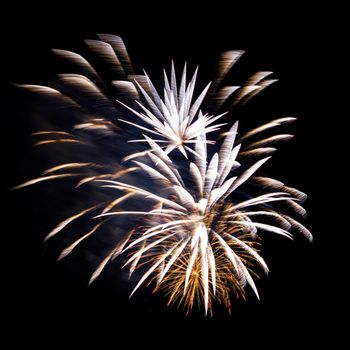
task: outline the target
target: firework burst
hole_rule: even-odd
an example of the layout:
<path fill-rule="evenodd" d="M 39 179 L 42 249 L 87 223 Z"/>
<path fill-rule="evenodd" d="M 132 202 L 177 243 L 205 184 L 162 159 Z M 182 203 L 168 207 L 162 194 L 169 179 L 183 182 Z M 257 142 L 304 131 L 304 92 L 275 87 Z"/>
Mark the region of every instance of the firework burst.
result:
<path fill-rule="evenodd" d="M 52 238 L 74 221 L 82 217 L 93 217 L 94 227 L 63 250 L 58 259 L 64 258 L 82 242 L 97 232 L 113 218 L 134 217 L 134 228 L 115 243 L 91 276 L 90 283 L 99 276 L 107 263 L 120 256 L 131 274 L 138 270 L 139 280 L 131 294 L 132 296 L 143 283 L 152 283 L 157 291 L 162 291 L 168 296 L 169 302 L 182 304 L 190 312 L 195 303 L 203 306 L 206 314 L 211 313 L 215 302 L 230 308 L 232 294 L 244 297 L 247 285 L 260 298 L 253 278 L 261 271 L 268 273 L 268 266 L 258 251 L 260 232 L 266 232 L 292 239 L 293 228 L 312 241 L 312 235 L 304 226 L 286 213 L 288 209 L 303 217 L 306 213 L 301 204 L 306 198 L 305 194 L 276 180 L 255 175 L 276 149 L 269 144 L 290 139 L 290 134 L 278 134 L 259 139 L 260 135 L 295 119 L 291 117 L 280 118 L 260 126 L 237 138 L 238 121 L 227 131 L 220 135 L 222 141 L 207 140 L 207 134 L 221 130 L 225 123 L 213 124 L 227 113 L 219 110 L 229 109 L 238 103 L 244 103 L 275 81 L 267 78 L 272 72 L 257 72 L 242 86 L 223 86 L 223 80 L 243 51 L 231 51 L 223 53 L 220 58 L 216 76 L 196 98 L 194 94 L 197 75 L 197 68 L 188 84 L 186 64 L 178 86 L 173 63 L 169 80 L 164 71 L 164 92 L 159 93 L 147 74 L 135 75 L 123 42 L 119 37 L 101 34 L 100 39 L 87 41 L 88 46 L 117 78 L 106 84 L 92 65 L 78 54 L 61 50 L 54 51 L 77 66 L 83 74 L 64 74 L 60 76 L 61 89 L 31 85 L 23 86 L 33 91 L 51 96 L 81 112 L 71 130 L 46 130 L 35 133 L 35 137 L 42 137 L 36 145 L 60 144 L 65 145 L 78 144 L 82 147 L 93 147 L 90 141 L 100 134 L 111 136 L 115 142 L 130 143 L 125 154 L 119 154 L 113 162 L 68 162 L 49 168 L 38 177 L 16 187 L 19 188 L 45 181 L 71 177 L 78 178 L 77 186 L 95 184 L 108 193 L 107 199 L 101 200 L 64 220 L 48 234 L 45 240 Z M 119 130 L 121 123 L 129 125 L 132 131 L 123 136 Z M 136 181 L 139 173 L 148 180 L 142 185 Z M 108 91 L 111 86 L 118 89 L 114 99 Z M 136 204 L 141 201 L 147 209 L 139 210 Z M 178 151 L 184 155 L 181 159 L 172 155 Z M 140 137 L 127 139 L 140 130 Z M 260 158 L 249 165 L 254 156 Z"/>
<path fill-rule="evenodd" d="M 166 74 L 164 71 L 164 102 L 145 72 L 147 86 L 152 95 L 150 96 L 136 80 L 135 82 L 144 97 L 149 109 L 137 101 L 138 106 L 143 110 L 143 114 L 125 105 L 124 106 L 130 110 L 153 129 L 146 128 L 138 124 L 123 120 L 123 122 L 128 123 L 149 133 L 162 137 L 162 139 L 153 141 L 166 145 L 165 149 L 167 154 L 177 148 L 187 159 L 187 151 L 194 153 L 193 149 L 187 145 L 197 143 L 197 137 L 219 130 L 224 124 L 212 124 L 226 113 L 215 116 L 202 113 L 199 109 L 211 85 L 210 82 L 192 105 L 191 105 L 196 81 L 197 69 L 189 83 L 186 87 L 186 64 L 184 68 L 180 84 L 180 88 L 177 87 L 174 64 L 172 64 L 170 85 Z M 141 140 L 132 140 L 135 142 L 148 142 L 142 138 Z"/>

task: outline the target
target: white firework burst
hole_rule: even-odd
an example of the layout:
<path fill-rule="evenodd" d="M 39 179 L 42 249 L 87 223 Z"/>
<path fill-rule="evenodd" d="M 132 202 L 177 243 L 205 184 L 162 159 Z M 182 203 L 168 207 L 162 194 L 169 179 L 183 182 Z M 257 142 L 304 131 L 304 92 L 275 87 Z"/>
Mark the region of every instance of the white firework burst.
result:
<path fill-rule="evenodd" d="M 221 54 L 216 77 L 195 97 L 197 69 L 188 83 L 186 64 L 178 85 L 173 63 L 169 80 L 165 71 L 163 94 L 159 93 L 147 74 L 135 75 L 123 42 L 118 36 L 100 35 L 100 40 L 88 40 L 87 45 L 114 75 L 111 83 L 106 84 L 93 66 L 80 55 L 62 50 L 55 50 L 56 54 L 65 58 L 78 67 L 81 74 L 64 74 L 59 76 L 61 89 L 34 85 L 24 85 L 28 89 L 56 99 L 66 106 L 79 110 L 79 115 L 69 131 L 53 129 L 36 132 L 35 136 L 44 138 L 37 145 L 59 144 L 94 148 L 94 160 L 63 163 L 45 170 L 40 177 L 24 182 L 19 188 L 50 180 L 78 177 L 78 186 L 95 183 L 104 190 L 109 189 L 108 198 L 95 203 L 65 219 L 48 234 L 45 240 L 52 238 L 74 221 L 88 215 L 93 216 L 95 221 L 91 230 L 69 244 L 59 255 L 59 260 L 67 256 L 82 242 L 97 232 L 112 219 L 127 215 L 134 218 L 134 228 L 115 243 L 91 276 L 90 283 L 98 277 L 108 263 L 122 254 L 131 274 L 137 269 L 141 272 L 140 278 L 131 295 L 146 281 L 153 282 L 157 290 L 164 290 L 169 297 L 169 303 L 180 302 L 190 311 L 196 301 L 204 306 L 205 313 L 212 313 L 214 300 L 230 308 L 231 293 L 244 297 L 246 284 L 259 296 L 253 279 L 257 265 L 267 274 L 268 267 L 258 250 L 260 232 L 265 231 L 292 239 L 293 228 L 312 241 L 312 235 L 303 225 L 285 213 L 286 209 L 290 209 L 300 216 L 306 216 L 301 204 L 306 198 L 305 194 L 276 180 L 255 174 L 276 149 L 269 144 L 289 139 L 292 135 L 278 134 L 256 140 L 257 136 L 285 123 L 291 122 L 296 118 L 286 117 L 277 119 L 255 128 L 237 139 L 238 120 L 229 130 L 221 135 L 223 139 L 219 148 L 207 135 L 221 129 L 225 123 L 215 124 L 226 113 L 217 113 L 224 109 L 228 110 L 238 103 L 244 103 L 277 80 L 268 78 L 272 72 L 257 72 L 242 86 L 224 86 L 223 80 L 243 51 L 229 51 Z M 94 141 L 97 135 L 106 135 L 123 145 L 133 142 L 125 153 L 108 162 L 95 154 Z M 128 140 L 120 133 L 118 120 L 131 126 L 131 130 L 142 130 L 142 138 Z M 144 174 L 148 181 L 142 186 L 137 183 L 138 176 L 129 177 L 136 172 Z M 176 149 L 185 156 L 180 162 L 170 154 Z M 138 122 L 119 115 L 126 112 L 139 118 Z M 150 209 L 138 210 L 136 205 L 141 199 L 145 209 L 151 201 Z M 111 87 L 118 88 L 114 101 L 108 92 Z M 265 157 L 250 165 L 246 160 L 261 156 Z M 142 141 L 144 148 L 129 148 Z M 282 203 L 285 207 L 278 209 L 272 205 Z M 128 202 L 127 210 L 120 207 Z M 268 219 L 267 223 L 256 218 Z M 204 105 L 209 101 L 210 108 Z"/>
<path fill-rule="evenodd" d="M 145 72 L 145 78 L 147 87 L 151 94 L 150 96 L 136 79 L 135 83 L 142 94 L 147 104 L 148 108 L 142 103 L 137 101 L 138 106 L 142 109 L 142 113 L 124 104 L 123 105 L 131 111 L 147 124 L 147 128 L 138 124 L 125 120 L 123 122 L 130 124 L 162 139 L 154 139 L 155 142 L 165 144 L 165 151 L 167 154 L 177 148 L 187 159 L 187 152 L 195 152 L 188 145 L 196 142 L 198 136 L 202 136 L 220 129 L 225 123 L 211 125 L 226 113 L 221 114 L 217 116 L 213 115 L 203 114 L 200 107 L 210 87 L 211 83 L 208 84 L 194 102 L 192 101 L 197 77 L 197 68 L 188 86 L 186 83 L 186 63 L 183 71 L 179 89 L 177 85 L 174 64 L 172 64 L 170 84 L 165 71 L 164 72 L 164 100 L 160 97 L 152 82 Z M 140 139 L 133 142 L 144 142 L 147 140 Z"/>
<path fill-rule="evenodd" d="M 156 201 L 155 209 L 143 212 L 127 211 L 108 212 L 98 216 L 131 215 L 156 216 L 157 220 L 148 220 L 147 227 L 138 238 L 126 245 L 122 253 L 137 247 L 125 265 L 131 265 L 130 272 L 134 271 L 138 263 L 144 262 L 142 258 L 152 262 L 134 289 L 132 295 L 148 277 L 154 275 L 158 285 L 162 284 L 164 278 L 168 275 L 167 284 L 171 279 L 172 299 L 176 299 L 179 293 L 183 293 L 182 301 L 191 309 L 193 302 L 192 297 L 193 293 L 202 297 L 206 313 L 210 309 L 217 290 L 222 302 L 228 303 L 226 297 L 231 287 L 225 284 L 233 278 L 233 285 L 243 291 L 246 284 L 251 286 L 258 298 L 258 292 L 250 272 L 246 264 L 248 260 L 261 266 L 267 274 L 268 268 L 265 262 L 252 245 L 254 241 L 248 240 L 256 237 L 258 231 L 266 231 L 292 239 L 290 231 L 294 226 L 311 241 L 312 236 L 306 228 L 288 216 L 271 208 L 270 203 L 284 201 L 295 206 L 305 195 L 281 184 L 279 191 L 272 191 L 252 198 L 239 201 L 237 195 L 235 200 L 229 201 L 228 197 L 249 179 L 269 158 L 263 158 L 238 175 L 233 175 L 241 166 L 237 161 L 241 144 L 234 145 L 238 122 L 236 122 L 227 134 L 218 152 L 207 162 L 207 147 L 205 135 L 199 136 L 195 145 L 196 155 L 194 161 L 189 163 L 190 183 L 195 185 L 188 188 L 169 157 L 151 138 L 145 138 L 152 152 L 147 153 L 152 166 L 140 161 L 133 161 L 152 178 L 164 183 L 173 195 L 162 197 L 138 187 L 121 182 L 109 180 L 101 180 L 108 187 Z M 266 216 L 275 220 L 274 225 L 256 221 L 255 218 Z M 275 186 L 275 180 L 266 179 L 266 185 Z M 181 280 L 177 277 L 179 266 L 183 267 L 180 274 Z M 226 264 L 222 267 L 222 259 L 226 260 Z M 227 279 L 223 281 L 221 275 L 226 275 Z"/>

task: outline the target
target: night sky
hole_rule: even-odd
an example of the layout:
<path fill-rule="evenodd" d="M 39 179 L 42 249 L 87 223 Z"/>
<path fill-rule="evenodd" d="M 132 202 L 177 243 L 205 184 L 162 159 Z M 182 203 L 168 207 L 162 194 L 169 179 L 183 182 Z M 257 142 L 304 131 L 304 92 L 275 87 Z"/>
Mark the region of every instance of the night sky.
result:
<path fill-rule="evenodd" d="M 206 8 L 204 15 L 176 5 L 176 10 L 165 9 L 162 16 L 149 9 L 148 13 L 137 7 L 127 9 L 113 5 L 84 5 L 78 12 L 65 5 L 48 4 L 43 8 L 13 8 L 7 12 L 12 24 L 2 29 L 4 59 L 2 77 L 5 83 L 5 106 L 3 138 L 7 139 L 2 151 L 6 154 L 6 180 L 4 184 L 9 211 L 5 218 L 8 227 L 2 232 L 9 241 L 3 249 L 8 257 L 3 266 L 8 278 L 3 288 L 8 292 L 3 304 L 10 309 L 5 321 L 11 327 L 13 344 L 22 338 L 29 344 L 69 343 L 69 335 L 77 345 L 89 344 L 90 340 L 98 340 L 100 346 L 110 343 L 112 348 L 120 349 L 119 339 L 127 339 L 131 347 L 145 343 L 149 347 L 186 342 L 185 333 L 190 336 L 190 343 L 206 344 L 207 341 L 235 348 L 235 344 L 239 342 L 247 349 L 251 341 L 259 345 L 299 344 L 305 342 L 312 345 L 332 338 L 334 292 L 337 286 L 331 275 L 334 268 L 325 257 L 336 247 L 328 245 L 335 235 L 329 220 L 327 191 L 318 178 L 326 178 L 331 170 L 327 158 L 331 156 L 325 140 L 331 132 L 326 123 L 328 98 L 324 87 L 329 74 L 327 53 L 332 49 L 332 41 L 326 38 L 326 30 L 322 16 L 303 8 L 263 9 L 229 10 Z M 281 146 L 266 169 L 268 174 L 307 193 L 308 199 L 305 205 L 308 215 L 306 225 L 314 235 L 315 242 L 311 244 L 297 236 L 294 243 L 280 239 L 267 239 L 264 253 L 272 274 L 258 283 L 261 301 L 256 301 L 252 293 L 248 292 L 248 301 L 235 304 L 229 317 L 224 310 L 211 319 L 197 313 L 187 317 L 179 310 L 168 308 L 159 297 L 153 297 L 145 292 L 129 300 L 127 286 L 121 286 L 112 267 L 92 286 L 87 288 L 90 267 L 76 259 L 69 263 L 55 264 L 54 249 L 42 245 L 41 240 L 57 221 L 56 211 L 70 203 L 49 203 L 45 185 L 13 193 L 6 190 L 38 174 L 38 155 L 31 147 L 31 121 L 26 108 L 30 105 L 27 96 L 17 90 L 10 82 L 48 84 L 57 70 L 50 49 L 55 47 L 80 52 L 84 40 L 100 33 L 109 33 L 121 36 L 124 40 L 134 65 L 140 72 L 143 67 L 155 79 L 172 58 L 181 66 L 186 59 L 192 69 L 199 63 L 201 78 L 205 83 L 220 51 L 231 49 L 242 49 L 246 51 L 237 68 L 237 74 L 249 73 L 259 70 L 272 70 L 280 81 L 266 92 L 250 109 L 256 119 L 262 110 L 267 117 L 296 116 L 299 121 L 284 130 L 295 134 L 295 138 Z M 157 340 L 157 333 L 167 337 L 167 342 Z M 43 341 L 43 333 L 49 335 L 50 340 Z M 54 190 L 55 183 L 49 183 L 50 191 Z"/>

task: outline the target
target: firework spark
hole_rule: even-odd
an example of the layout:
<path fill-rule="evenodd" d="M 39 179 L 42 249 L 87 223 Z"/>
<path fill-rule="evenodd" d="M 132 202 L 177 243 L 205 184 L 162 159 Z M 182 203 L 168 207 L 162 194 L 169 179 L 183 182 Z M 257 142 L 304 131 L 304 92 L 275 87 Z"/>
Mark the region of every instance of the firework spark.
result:
<path fill-rule="evenodd" d="M 201 298 L 206 312 L 211 309 L 212 298 L 229 306 L 230 289 L 243 295 L 247 283 L 259 298 L 258 292 L 249 270 L 258 265 L 267 273 L 268 269 L 266 264 L 255 248 L 258 229 L 291 238 L 290 229 L 296 227 L 310 240 L 311 236 L 308 230 L 283 213 L 271 208 L 270 203 L 284 201 L 295 204 L 299 201 L 294 190 L 282 185 L 280 190 L 266 193 L 249 199 L 240 200 L 236 199 L 229 202 L 228 197 L 248 180 L 269 158 L 263 158 L 236 175 L 241 166 L 237 161 L 241 144 L 234 145 L 238 122 L 235 123 L 226 136 L 218 152 L 207 162 L 207 146 L 204 135 L 198 136 L 195 148 L 197 156 L 189 163 L 190 183 L 195 186 L 187 187 L 184 180 L 174 166 L 167 154 L 150 138 L 146 138 L 152 152 L 147 154 L 152 163 L 152 167 L 141 161 L 134 161 L 142 170 L 148 173 L 150 177 L 167 184 L 170 194 L 166 197 L 160 197 L 141 188 L 117 181 L 103 180 L 104 186 L 155 201 L 155 209 L 146 212 L 120 211 L 104 213 L 98 216 L 131 215 L 156 216 L 156 220 L 148 219 L 147 226 L 137 231 L 138 238 L 132 241 L 124 248 L 123 252 L 134 250 L 125 265 L 129 265 L 132 273 L 144 256 L 150 266 L 134 289 L 132 295 L 152 273 L 160 289 L 165 285 L 171 291 L 170 302 L 178 298 L 191 310 L 195 298 Z M 274 218 L 275 224 L 268 224 L 254 220 L 257 216 Z"/>
<path fill-rule="evenodd" d="M 194 100 L 194 92 L 197 76 L 197 68 L 188 84 L 186 64 L 178 86 L 174 64 L 171 68 L 170 81 L 164 71 L 164 93 L 159 93 L 147 74 L 136 76 L 121 38 L 110 35 L 101 35 L 100 40 L 87 40 L 87 45 L 117 78 L 106 85 L 95 68 L 80 55 L 62 50 L 53 51 L 77 66 L 83 74 L 60 74 L 61 90 L 43 86 L 26 85 L 26 89 L 56 98 L 66 105 L 84 112 L 70 130 L 47 130 L 34 133 L 39 139 L 35 145 L 48 146 L 57 144 L 65 147 L 74 144 L 80 147 L 94 147 L 90 140 L 102 133 L 124 142 L 131 141 L 126 155 L 120 156 L 112 163 L 78 161 L 59 164 L 44 171 L 41 176 L 16 187 L 21 188 L 41 182 L 63 178 L 78 177 L 77 186 L 94 183 L 109 191 L 107 200 L 97 202 L 65 219 L 48 234 L 45 240 L 52 238 L 74 221 L 85 216 L 93 216 L 94 226 L 62 251 L 58 258 L 60 260 L 70 254 L 79 244 L 97 232 L 113 218 L 133 217 L 134 227 L 113 246 L 91 276 L 90 284 L 100 275 L 107 263 L 121 255 L 130 272 L 140 271 L 140 277 L 131 294 L 132 296 L 143 283 L 152 283 L 157 291 L 161 291 L 168 295 L 169 304 L 180 303 L 190 312 L 195 303 L 203 306 L 205 313 L 212 313 L 214 302 L 230 307 L 232 294 L 244 297 L 247 285 L 259 296 L 254 280 L 260 270 L 268 274 L 268 266 L 258 251 L 260 233 L 264 231 L 292 239 L 293 228 L 312 241 L 312 235 L 304 226 L 286 213 L 288 208 L 303 218 L 305 211 L 300 204 L 307 198 L 305 194 L 276 180 L 255 175 L 276 149 L 269 144 L 289 139 L 293 135 L 279 134 L 257 139 L 259 135 L 296 119 L 291 117 L 280 118 L 260 126 L 237 138 L 238 120 L 228 131 L 221 134 L 222 140 L 220 146 L 212 140 L 206 136 L 220 130 L 226 123 L 214 124 L 238 103 L 245 103 L 276 80 L 267 78 L 273 72 L 257 72 L 242 86 L 223 86 L 223 80 L 243 51 L 224 52 L 220 58 L 216 76 Z M 124 139 L 119 130 L 120 122 L 128 124 L 135 131 L 142 130 L 139 139 Z M 131 174 L 144 174 L 149 181 L 141 186 Z M 107 92 L 112 85 L 118 92 L 114 101 Z M 172 154 L 177 150 L 185 156 L 181 161 Z M 135 204 L 141 199 L 146 210 L 139 210 Z M 249 158 L 264 156 L 249 165 Z M 136 116 L 140 119 L 134 122 L 131 116 Z"/>
<path fill-rule="evenodd" d="M 145 74 L 147 85 L 152 94 L 152 98 L 136 80 L 135 82 L 142 94 L 149 108 L 137 101 L 138 106 L 143 110 L 142 114 L 124 104 L 123 105 L 130 110 L 153 129 L 150 129 L 129 121 L 123 120 L 122 121 L 162 138 L 154 141 L 166 144 L 166 152 L 167 154 L 177 148 L 187 159 L 186 151 L 194 153 L 193 149 L 187 145 L 196 143 L 197 136 L 204 135 L 219 130 L 224 124 L 212 124 L 227 113 L 221 114 L 217 116 L 205 114 L 199 109 L 210 87 L 211 83 L 208 84 L 192 105 L 192 101 L 198 69 L 196 70 L 189 84 L 186 87 L 186 64 L 184 68 L 180 84 L 180 88 L 177 87 L 174 64 L 172 64 L 171 77 L 170 83 L 164 71 L 164 101 L 163 101 L 146 73 Z M 141 140 L 133 140 L 133 142 L 148 142 L 142 138 Z"/>

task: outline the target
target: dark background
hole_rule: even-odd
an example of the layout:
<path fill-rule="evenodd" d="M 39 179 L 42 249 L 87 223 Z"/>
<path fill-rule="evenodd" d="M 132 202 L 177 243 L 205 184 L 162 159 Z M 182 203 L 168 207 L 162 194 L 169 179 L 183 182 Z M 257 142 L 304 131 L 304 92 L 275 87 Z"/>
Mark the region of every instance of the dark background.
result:
<path fill-rule="evenodd" d="M 31 149 L 31 126 L 21 96 L 11 83 L 47 83 L 55 71 L 50 52 L 51 47 L 79 51 L 85 38 L 93 38 L 96 33 L 112 33 L 123 37 L 135 68 L 144 68 L 155 78 L 160 68 L 169 64 L 171 58 L 180 63 L 186 59 L 193 68 L 199 62 L 204 82 L 207 70 L 213 65 L 220 51 L 231 49 L 243 49 L 247 51 L 239 68 L 248 73 L 261 69 L 274 71 L 280 82 L 251 107 L 252 114 L 258 116 L 261 107 L 270 116 L 290 115 L 298 117 L 298 121 L 291 129 L 296 136 L 293 140 L 282 146 L 269 167 L 269 174 L 306 192 L 309 197 L 306 203 L 308 214 L 307 226 L 315 236 L 313 245 L 298 237 L 294 243 L 277 240 L 268 244 L 265 253 L 271 272 L 269 278 L 260 283 L 261 302 L 256 302 L 250 292 L 248 302 L 235 304 L 230 317 L 220 313 L 212 319 L 196 314 L 185 318 L 181 312 L 164 307 L 161 300 L 154 300 L 146 295 L 129 300 L 125 297 L 124 288 L 113 283 L 113 270 L 108 270 L 105 276 L 92 287 L 87 288 L 88 268 L 70 264 L 58 267 L 41 245 L 41 239 L 56 221 L 55 213 L 50 212 L 50 205 L 34 189 L 19 193 L 5 191 L 9 211 L 4 220 L 8 224 L 3 233 L 9 241 L 4 247 L 6 279 L 4 305 L 10 309 L 5 321 L 10 327 L 13 342 L 23 339 L 29 343 L 47 346 L 58 342 L 82 345 L 97 340 L 100 348 L 105 343 L 119 349 L 121 339 L 126 340 L 131 347 L 140 344 L 165 347 L 177 343 L 187 346 L 190 342 L 199 346 L 212 342 L 218 346 L 226 343 L 233 348 L 241 342 L 247 348 L 251 344 L 277 346 L 306 343 L 313 345 L 327 341 L 336 342 L 334 312 L 340 310 L 335 305 L 337 283 L 333 275 L 337 262 L 331 262 L 330 256 L 337 248 L 330 242 L 335 234 L 328 205 L 328 186 L 330 167 L 326 160 L 332 153 L 327 140 L 334 133 L 327 122 L 330 97 L 325 86 L 331 73 L 329 56 L 336 45 L 328 26 L 332 13 L 319 8 L 307 9 L 303 7 L 254 7 L 243 10 L 212 4 L 201 10 L 191 10 L 184 4 L 159 4 L 167 8 L 158 14 L 155 5 L 145 9 L 133 4 L 127 8 L 116 3 L 85 5 L 77 10 L 68 5 L 50 4 L 38 7 L 12 6 L 7 15 L 10 20 L 2 32 L 3 64 L 5 118 L 3 134 L 6 168 L 2 170 L 6 174 L 5 190 L 35 175 L 36 171 L 31 162 L 36 156 Z M 44 204 L 46 216 L 39 218 Z M 168 340 L 159 341 L 159 333 Z M 332 120 L 337 123 L 337 116 L 332 115 Z M 44 340 L 43 334 L 49 335 L 49 340 Z"/>

